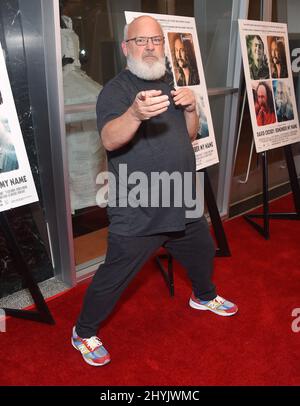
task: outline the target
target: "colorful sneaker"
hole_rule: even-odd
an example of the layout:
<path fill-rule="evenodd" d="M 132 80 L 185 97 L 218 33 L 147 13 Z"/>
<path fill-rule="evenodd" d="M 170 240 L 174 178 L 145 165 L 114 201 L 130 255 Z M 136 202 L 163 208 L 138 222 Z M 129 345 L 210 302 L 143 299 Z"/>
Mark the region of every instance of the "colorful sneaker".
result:
<path fill-rule="evenodd" d="M 110 355 L 104 347 L 101 341 L 97 336 L 93 336 L 89 338 L 82 338 L 78 336 L 76 332 L 75 327 L 73 327 L 71 342 L 74 348 L 81 352 L 83 358 L 89 365 L 96 366 L 102 366 L 110 362 Z"/>
<path fill-rule="evenodd" d="M 231 316 L 238 312 L 238 307 L 233 303 L 219 296 L 212 300 L 207 301 L 203 301 L 198 298 L 192 293 L 191 297 L 189 301 L 189 304 L 192 308 L 200 310 L 208 310 L 221 316 Z"/>

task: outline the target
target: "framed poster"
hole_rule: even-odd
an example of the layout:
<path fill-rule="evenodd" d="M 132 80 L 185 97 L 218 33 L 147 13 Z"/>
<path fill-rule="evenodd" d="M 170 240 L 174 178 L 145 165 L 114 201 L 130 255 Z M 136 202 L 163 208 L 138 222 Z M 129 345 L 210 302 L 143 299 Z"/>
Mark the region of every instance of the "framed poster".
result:
<path fill-rule="evenodd" d="M 212 120 L 200 51 L 195 23 L 195 19 L 191 17 L 134 12 L 124 11 L 127 25 L 136 18 L 145 15 L 153 16 L 161 25 L 164 32 L 165 42 L 166 68 L 173 79 L 170 85 L 176 89 L 182 86 L 190 87 L 194 91 L 196 98 L 198 111 L 200 119 L 199 128 L 197 139 L 193 143 L 196 159 L 196 169 L 199 170 L 219 162 Z"/>
<path fill-rule="evenodd" d="M 258 153 L 300 141 L 299 123 L 295 96 L 287 30 L 287 24 L 261 21 L 239 20 L 239 26 L 242 54 L 247 92 L 250 113 L 256 149 Z"/>
<path fill-rule="evenodd" d="M 3 51 L 0 43 L 0 137 L 0 211 L 4 211 L 13 208 L 25 205 L 39 200 L 38 198 L 30 167 L 22 135 L 15 106 L 8 76 Z"/>

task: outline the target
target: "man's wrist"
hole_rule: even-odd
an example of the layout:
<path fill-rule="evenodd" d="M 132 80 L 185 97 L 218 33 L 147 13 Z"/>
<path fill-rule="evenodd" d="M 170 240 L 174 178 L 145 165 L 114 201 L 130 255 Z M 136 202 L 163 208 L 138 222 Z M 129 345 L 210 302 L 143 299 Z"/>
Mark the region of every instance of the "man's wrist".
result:
<path fill-rule="evenodd" d="M 142 121 L 142 119 L 135 110 L 133 106 L 130 106 L 127 111 L 131 118 L 138 124 L 140 124 Z"/>

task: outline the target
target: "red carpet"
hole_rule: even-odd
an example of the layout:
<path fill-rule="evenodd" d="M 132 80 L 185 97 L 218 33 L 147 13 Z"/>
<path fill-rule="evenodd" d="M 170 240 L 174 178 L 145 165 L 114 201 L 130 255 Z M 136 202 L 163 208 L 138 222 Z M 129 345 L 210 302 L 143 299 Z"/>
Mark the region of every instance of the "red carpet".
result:
<path fill-rule="evenodd" d="M 1 351 L 0 385 L 96 385 L 100 386 L 125 385 L 300 385 L 300 333 L 294 333 L 291 328 L 293 318 L 291 314 L 294 308 L 300 308 L 300 221 L 271 220 L 271 241 L 266 241 L 240 217 L 224 223 L 232 254 L 232 258 L 215 258 L 215 279 L 220 294 L 236 302 L 240 308 L 237 316 L 226 318 L 219 317 L 209 312 L 200 312 L 187 307 L 190 288 L 183 269 L 177 264 L 175 268 L 175 298 L 171 298 L 160 274 L 153 262 L 149 262 L 127 291 L 114 313 L 102 329 L 101 336 L 112 357 L 112 362 L 103 368 L 94 368 L 84 363 L 80 355 L 70 345 L 70 333 L 81 306 L 86 284 L 77 287 L 48 303 L 58 324 L 51 326 L 10 318 L 7 323 L 7 333 L 0 333 Z M 287 210 L 291 199 L 285 197 L 271 206 Z"/>

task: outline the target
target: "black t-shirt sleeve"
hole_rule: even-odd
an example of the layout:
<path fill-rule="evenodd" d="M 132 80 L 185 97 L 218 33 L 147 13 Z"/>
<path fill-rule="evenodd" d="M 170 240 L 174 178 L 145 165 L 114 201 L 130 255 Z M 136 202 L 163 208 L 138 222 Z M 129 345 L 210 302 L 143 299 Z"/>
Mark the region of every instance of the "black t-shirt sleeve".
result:
<path fill-rule="evenodd" d="M 110 121 L 124 114 L 132 103 L 130 99 L 130 96 L 126 90 L 118 81 L 108 83 L 104 88 L 103 88 L 98 97 L 96 108 L 97 118 L 97 124 L 98 130 L 100 134 L 104 126 Z"/>

